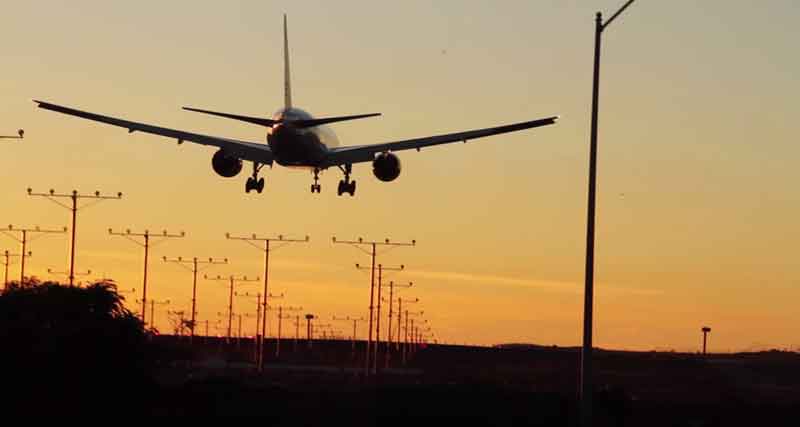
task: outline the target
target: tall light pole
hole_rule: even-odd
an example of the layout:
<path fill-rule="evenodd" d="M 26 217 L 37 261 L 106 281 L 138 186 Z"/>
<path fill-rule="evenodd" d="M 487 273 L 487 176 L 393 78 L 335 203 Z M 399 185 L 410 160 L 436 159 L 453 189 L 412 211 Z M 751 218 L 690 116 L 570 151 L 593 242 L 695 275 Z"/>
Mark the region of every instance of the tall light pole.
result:
<path fill-rule="evenodd" d="M 592 422 L 592 349 L 593 315 L 594 269 L 595 219 L 597 162 L 598 113 L 599 107 L 599 83 L 601 40 L 603 31 L 626 9 L 632 4 L 634 0 L 629 0 L 604 24 L 601 11 L 596 14 L 595 29 L 594 62 L 590 148 L 587 220 L 584 309 L 583 344 L 581 357 L 580 392 L 580 418 L 582 426 L 590 426 Z"/>
<path fill-rule="evenodd" d="M 270 252 L 292 243 L 305 243 L 309 242 L 309 235 L 302 239 L 296 239 L 284 238 L 283 234 L 276 237 L 261 237 L 254 233 L 249 236 L 236 236 L 226 233 L 226 238 L 230 240 L 238 240 L 243 241 L 256 248 L 263 251 L 264 255 L 264 286 L 263 295 L 268 296 L 269 294 L 268 286 L 269 276 L 269 264 Z M 267 297 L 262 302 L 263 306 L 262 329 L 262 336 L 257 337 L 258 359 L 257 364 L 259 373 L 263 370 L 264 358 L 264 340 L 267 329 L 268 308 L 267 303 Z M 278 246 L 271 248 L 270 242 L 278 242 Z M 263 247 L 255 243 L 259 242 L 263 244 Z"/>
<path fill-rule="evenodd" d="M 162 261 L 176 264 L 192 272 L 192 301 L 190 327 L 190 343 L 192 343 L 195 334 L 196 320 L 196 300 L 197 278 L 198 272 L 202 271 L 214 265 L 227 264 L 228 260 L 227 258 L 217 259 L 209 257 L 208 259 L 199 259 L 196 257 L 189 259 L 185 259 L 181 257 L 169 258 L 164 256 Z M 200 265 L 204 265 L 204 267 L 200 269 Z"/>
<path fill-rule="evenodd" d="M 148 266 L 149 248 L 170 238 L 184 238 L 186 233 L 182 231 L 178 234 L 172 234 L 165 230 L 160 234 L 151 234 L 148 229 L 141 233 L 136 233 L 127 228 L 124 232 L 116 232 L 109 228 L 109 235 L 116 236 L 121 236 L 125 238 L 144 249 L 143 289 L 142 300 L 142 323 L 146 326 L 146 317 Z M 163 239 L 163 240 L 151 242 L 151 238 L 154 239 Z M 142 241 L 137 240 L 138 237 L 142 237 Z"/>
<path fill-rule="evenodd" d="M 2 230 L 3 233 L 21 244 L 20 261 L 20 285 L 24 285 L 25 261 L 28 252 L 26 252 L 27 244 L 36 237 L 28 237 L 29 234 L 41 234 L 66 233 L 67 228 L 65 226 L 62 230 L 52 229 L 43 229 L 38 226 L 31 228 L 19 228 L 9 224 L 7 230 Z M 19 238 L 15 235 L 10 233 L 19 233 Z"/>
<path fill-rule="evenodd" d="M 122 198 L 122 193 L 118 192 L 115 196 L 106 196 L 97 191 L 93 194 L 80 194 L 76 189 L 69 193 L 57 193 L 51 188 L 48 193 L 36 193 L 29 187 L 26 192 L 30 196 L 44 197 L 56 204 L 70 211 L 71 213 L 71 228 L 69 282 L 70 286 L 74 286 L 74 279 L 76 235 L 76 223 L 78 210 L 91 206 L 105 200 Z M 77 206 L 80 199 L 91 199 L 93 201 L 81 207 Z M 58 200 L 66 198 L 71 199 L 71 206 Z"/>
<path fill-rule="evenodd" d="M 370 294 L 369 317 L 369 326 L 368 339 L 366 348 L 365 367 L 365 376 L 370 376 L 372 335 L 374 303 L 375 273 L 377 250 L 378 246 L 392 247 L 405 246 L 416 246 L 416 240 L 411 240 L 411 242 L 393 242 L 388 238 L 383 241 L 364 241 L 362 237 L 355 241 L 342 241 L 333 236 L 332 240 L 334 244 L 348 244 L 371 256 L 371 273 Z M 366 250 L 363 246 L 371 247 L 371 250 Z"/>
<path fill-rule="evenodd" d="M 231 334 L 232 334 L 233 308 L 234 285 L 238 282 L 243 283 L 260 281 L 260 278 L 250 279 L 246 276 L 239 277 L 232 275 L 225 277 L 218 275 L 215 277 L 211 277 L 204 275 L 205 280 L 224 281 L 229 281 L 229 295 L 228 318 L 227 337 L 226 342 L 230 343 Z"/>

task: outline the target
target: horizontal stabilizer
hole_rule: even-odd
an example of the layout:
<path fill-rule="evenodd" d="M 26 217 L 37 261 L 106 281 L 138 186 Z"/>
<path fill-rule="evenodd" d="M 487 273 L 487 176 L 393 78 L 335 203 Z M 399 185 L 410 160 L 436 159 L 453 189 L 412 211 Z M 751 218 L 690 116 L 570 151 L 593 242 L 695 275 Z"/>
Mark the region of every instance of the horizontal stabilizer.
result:
<path fill-rule="evenodd" d="M 184 110 L 212 115 L 236 120 L 260 125 L 262 126 L 269 127 L 278 122 L 271 119 L 238 115 L 227 113 L 217 112 L 206 110 L 198 109 L 187 107 L 183 107 Z"/>
<path fill-rule="evenodd" d="M 212 115 L 236 120 L 256 124 L 267 127 L 270 127 L 278 123 L 285 122 L 290 123 L 296 127 L 303 128 L 312 127 L 335 122 L 345 121 L 377 116 L 382 113 L 375 113 L 355 115 L 313 119 L 281 120 L 276 120 L 264 118 L 238 115 L 234 114 L 212 111 L 187 107 L 183 107 L 184 110 Z"/>
<path fill-rule="evenodd" d="M 296 127 L 301 127 L 301 128 L 317 126 L 336 122 L 352 120 L 371 117 L 380 116 L 382 113 L 368 113 L 370 114 L 365 114 L 346 116 L 324 118 L 310 119 L 291 120 L 287 121 Z"/>

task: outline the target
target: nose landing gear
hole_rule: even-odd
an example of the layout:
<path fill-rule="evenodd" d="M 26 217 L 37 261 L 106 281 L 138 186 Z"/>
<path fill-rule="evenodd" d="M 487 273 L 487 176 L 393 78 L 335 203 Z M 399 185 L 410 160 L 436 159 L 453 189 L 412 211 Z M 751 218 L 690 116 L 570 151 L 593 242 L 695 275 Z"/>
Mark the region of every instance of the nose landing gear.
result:
<path fill-rule="evenodd" d="M 321 187 L 319 183 L 318 184 L 319 178 L 319 169 L 315 167 L 314 172 L 314 184 L 311 185 L 311 192 L 314 193 L 320 193 L 321 189 Z"/>

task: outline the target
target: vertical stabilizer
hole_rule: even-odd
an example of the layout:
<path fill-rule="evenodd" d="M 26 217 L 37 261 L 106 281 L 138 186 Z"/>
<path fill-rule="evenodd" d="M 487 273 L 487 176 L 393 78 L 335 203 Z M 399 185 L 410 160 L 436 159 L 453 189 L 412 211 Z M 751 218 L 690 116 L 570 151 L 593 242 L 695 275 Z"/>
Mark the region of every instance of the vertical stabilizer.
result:
<path fill-rule="evenodd" d="M 288 40 L 287 23 L 287 18 L 285 13 L 284 18 L 283 26 L 284 32 L 284 64 L 285 68 L 284 71 L 285 89 L 284 87 L 285 95 L 285 108 L 289 108 L 292 106 L 291 97 L 290 69 L 289 60 Z"/>

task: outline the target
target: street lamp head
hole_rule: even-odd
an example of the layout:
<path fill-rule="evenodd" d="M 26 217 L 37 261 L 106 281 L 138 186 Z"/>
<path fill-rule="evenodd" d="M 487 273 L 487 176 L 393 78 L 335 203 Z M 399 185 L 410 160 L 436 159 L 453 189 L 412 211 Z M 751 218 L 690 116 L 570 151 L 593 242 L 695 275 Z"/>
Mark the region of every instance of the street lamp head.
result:
<path fill-rule="evenodd" d="M 24 129 L 19 129 L 18 132 L 18 134 L 21 139 L 24 138 Z"/>
<path fill-rule="evenodd" d="M 30 188 L 27 188 L 27 193 L 30 195 L 32 192 L 32 188 L 28 187 Z"/>
<path fill-rule="evenodd" d="M 100 196 L 100 191 L 95 191 L 95 196 L 98 197 Z"/>
<path fill-rule="evenodd" d="M 121 199 L 123 194 L 122 192 L 118 192 L 117 194 L 117 198 L 120 199 Z"/>
<path fill-rule="evenodd" d="M 416 240 L 413 240 L 412 238 L 412 246 L 415 246 L 416 244 Z"/>
<path fill-rule="evenodd" d="M 54 191 L 55 193 L 54 189 L 50 189 L 49 191 L 50 195 L 54 195 Z"/>

